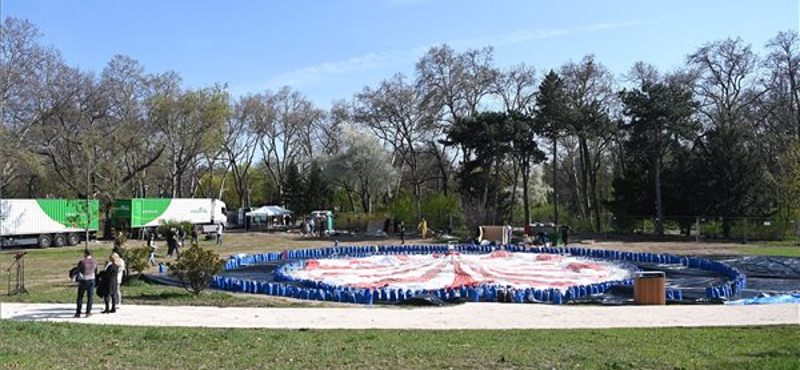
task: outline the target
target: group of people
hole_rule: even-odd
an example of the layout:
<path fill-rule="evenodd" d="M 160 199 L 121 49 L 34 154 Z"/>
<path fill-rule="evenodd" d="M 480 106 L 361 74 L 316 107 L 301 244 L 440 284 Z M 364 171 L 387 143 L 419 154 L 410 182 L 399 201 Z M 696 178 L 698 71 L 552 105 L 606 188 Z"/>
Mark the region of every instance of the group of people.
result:
<path fill-rule="evenodd" d="M 105 308 L 101 313 L 115 313 L 121 303 L 122 292 L 120 287 L 126 270 L 126 264 L 121 252 L 122 238 L 115 232 L 114 249 L 104 267 L 99 268 L 99 263 L 92 255 L 90 249 L 85 249 L 83 258 L 78 262 L 76 267 L 70 270 L 70 277 L 78 283 L 76 317 L 80 317 L 83 306 L 84 297 L 86 297 L 86 306 L 85 317 L 91 317 L 95 294 L 104 299 Z M 182 228 L 172 228 L 165 234 L 168 248 L 167 257 L 171 257 L 174 253 L 178 258 L 187 234 Z M 149 259 L 151 266 L 156 266 L 156 232 L 149 232 L 146 237 L 147 245 L 150 250 Z M 216 232 L 216 244 L 221 246 L 223 235 L 223 226 L 219 225 Z M 191 228 L 191 243 L 195 246 L 198 242 L 198 236 L 197 229 Z"/>
<path fill-rule="evenodd" d="M 116 248 L 109 257 L 108 261 L 102 270 L 98 270 L 98 261 L 94 259 L 90 250 L 87 248 L 84 252 L 84 258 L 79 261 L 76 267 L 71 272 L 73 279 L 78 282 L 76 309 L 75 318 L 81 317 L 84 296 L 87 296 L 87 302 L 86 306 L 85 317 L 91 317 L 95 291 L 95 289 L 98 296 L 104 299 L 104 309 L 101 313 L 115 313 L 121 304 L 122 296 L 121 285 L 126 269 L 125 262 L 122 257 L 119 250 Z"/>
<path fill-rule="evenodd" d="M 327 233 L 328 216 L 323 214 L 316 217 L 312 216 L 306 217 L 301 225 L 301 229 L 304 235 L 318 235 L 320 238 L 325 236 L 326 231 Z"/>
<path fill-rule="evenodd" d="M 171 228 L 166 234 L 167 252 L 166 256 L 171 258 L 174 254 L 178 259 L 180 256 L 180 250 L 184 245 L 187 234 L 183 228 Z M 150 251 L 148 263 L 149 262 L 151 266 L 155 266 L 156 264 L 157 251 L 158 247 L 156 243 L 156 232 L 150 232 L 147 237 L 147 245 Z M 221 246 L 223 238 L 223 225 L 218 225 L 216 232 L 216 245 Z M 197 245 L 199 235 L 196 227 L 191 227 L 191 245 Z"/>
<path fill-rule="evenodd" d="M 523 238 L 523 244 L 528 245 L 532 245 L 548 247 L 553 244 L 554 240 L 551 240 L 551 236 L 556 240 L 560 235 L 561 242 L 564 246 L 568 244 L 570 229 L 569 225 L 562 225 L 562 226 L 553 228 L 553 233 L 550 235 L 541 230 L 535 233 L 528 231 L 524 240 Z M 535 237 L 532 239 L 529 237 L 531 236 Z"/>

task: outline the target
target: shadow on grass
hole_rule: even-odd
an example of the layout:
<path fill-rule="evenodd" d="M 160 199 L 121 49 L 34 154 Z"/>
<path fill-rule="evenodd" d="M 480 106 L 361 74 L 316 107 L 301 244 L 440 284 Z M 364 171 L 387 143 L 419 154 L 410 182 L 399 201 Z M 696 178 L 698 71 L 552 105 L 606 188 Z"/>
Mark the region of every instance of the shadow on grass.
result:
<path fill-rule="evenodd" d="M 129 294 L 124 297 L 128 299 L 145 302 L 160 302 L 174 300 L 192 300 L 196 297 L 187 292 L 175 290 L 176 291 L 168 291 L 156 293 L 149 293 Z"/>

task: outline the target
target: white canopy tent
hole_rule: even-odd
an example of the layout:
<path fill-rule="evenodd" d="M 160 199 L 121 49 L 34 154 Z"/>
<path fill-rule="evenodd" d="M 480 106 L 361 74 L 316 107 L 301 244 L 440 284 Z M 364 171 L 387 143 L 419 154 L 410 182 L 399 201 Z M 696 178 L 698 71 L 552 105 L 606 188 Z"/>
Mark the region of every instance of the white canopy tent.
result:
<path fill-rule="evenodd" d="M 289 221 L 293 212 L 277 205 L 271 205 L 269 206 L 263 206 L 246 213 L 246 229 L 270 229 L 276 226 L 285 226 L 289 224 Z"/>
<path fill-rule="evenodd" d="M 278 216 L 291 215 L 293 212 L 282 207 L 275 205 L 270 206 L 263 206 L 246 213 L 246 216 L 250 217 L 257 216 L 274 217 Z"/>

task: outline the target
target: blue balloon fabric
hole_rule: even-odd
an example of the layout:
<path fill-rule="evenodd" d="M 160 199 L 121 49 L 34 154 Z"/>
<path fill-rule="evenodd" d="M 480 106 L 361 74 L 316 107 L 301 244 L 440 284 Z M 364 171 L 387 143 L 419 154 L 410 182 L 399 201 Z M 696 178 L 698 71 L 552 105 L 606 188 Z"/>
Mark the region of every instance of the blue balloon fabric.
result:
<path fill-rule="evenodd" d="M 416 291 L 384 288 L 379 290 L 334 286 L 319 281 L 295 280 L 285 272 L 302 268 L 306 259 L 337 258 L 342 256 L 359 257 L 380 254 L 430 254 L 447 253 L 451 246 L 458 253 L 490 254 L 496 247 L 467 244 L 453 246 L 449 245 L 356 246 L 320 248 L 251 255 L 231 255 L 224 265 L 224 270 L 233 270 L 245 266 L 266 262 L 288 260 L 274 271 L 274 282 L 251 281 L 227 277 L 215 276 L 212 281 L 212 287 L 220 290 L 245 292 L 314 300 L 356 303 L 371 305 L 377 303 L 402 301 L 422 293 L 430 293 L 444 300 L 463 299 L 474 302 L 487 301 L 497 301 L 501 289 L 514 303 L 537 302 L 561 304 L 572 299 L 603 293 L 615 285 L 634 285 L 634 279 L 630 279 L 570 287 L 563 292 L 557 289 L 515 289 L 490 285 L 453 287 L 430 291 Z M 641 253 L 571 247 L 536 247 L 527 249 L 520 246 L 506 246 L 506 250 L 524 253 L 548 253 L 616 260 L 623 263 L 641 261 L 654 263 L 679 265 L 718 272 L 728 277 L 728 281 L 720 286 L 706 287 L 706 297 L 710 299 L 730 299 L 746 288 L 746 277 L 740 270 L 720 262 L 694 257 L 685 257 L 665 254 Z M 683 292 L 678 289 L 668 289 L 665 296 L 669 300 L 682 300 Z"/>

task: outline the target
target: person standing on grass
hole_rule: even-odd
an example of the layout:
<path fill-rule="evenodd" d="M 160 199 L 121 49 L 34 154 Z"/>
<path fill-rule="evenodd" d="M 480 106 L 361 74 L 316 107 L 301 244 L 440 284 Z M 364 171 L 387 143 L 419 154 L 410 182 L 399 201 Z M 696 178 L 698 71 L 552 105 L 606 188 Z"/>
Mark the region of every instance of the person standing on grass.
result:
<path fill-rule="evenodd" d="M 404 240 L 405 234 L 405 228 L 404 221 L 400 221 L 399 226 L 399 232 L 401 241 L 401 245 L 404 245 L 405 243 L 405 238 Z"/>
<path fill-rule="evenodd" d="M 91 252 L 89 249 L 85 249 L 84 254 L 84 258 L 79 261 L 77 265 L 78 271 L 77 279 L 79 283 L 77 293 L 76 312 L 74 317 L 80 317 L 84 294 L 88 295 L 85 317 L 90 317 L 94 298 L 95 278 L 97 274 L 97 261 L 92 258 Z"/>
<path fill-rule="evenodd" d="M 168 250 L 166 255 L 167 257 L 171 257 L 175 248 L 175 229 L 173 228 L 168 231 L 167 232 L 166 238 Z"/>
<path fill-rule="evenodd" d="M 427 235 L 428 227 L 427 222 L 425 218 L 422 218 L 422 220 L 419 224 L 418 226 L 418 230 L 419 230 L 423 239 L 425 239 Z"/>
<path fill-rule="evenodd" d="M 118 268 L 116 284 L 116 290 L 117 294 L 115 297 L 115 306 L 120 309 L 122 296 L 121 285 L 123 281 L 124 275 L 126 271 L 126 265 L 125 261 L 120 254 L 116 253 L 112 253 L 111 257 L 112 261 Z"/>
<path fill-rule="evenodd" d="M 179 231 L 177 231 L 177 236 L 173 241 L 176 258 L 180 258 L 180 249 L 183 245 L 184 238 L 185 237 L 185 233 L 183 229 L 179 229 Z M 184 235 L 184 237 L 183 237 L 180 235 Z"/>
<path fill-rule="evenodd" d="M 183 246 L 187 234 L 186 230 L 182 227 L 178 229 L 179 240 L 180 244 L 178 245 Z"/>
<path fill-rule="evenodd" d="M 156 261 L 155 260 L 157 247 L 155 243 L 155 235 L 156 234 L 153 233 L 149 234 L 148 241 L 147 245 L 150 251 L 150 253 L 148 261 L 152 267 L 156 265 Z"/>
<path fill-rule="evenodd" d="M 217 239 L 216 241 L 216 245 L 220 246 L 222 245 L 223 235 L 223 225 L 219 223 L 216 232 Z"/>
<path fill-rule="evenodd" d="M 115 253 L 112 253 L 108 263 L 105 268 L 104 275 L 105 273 L 105 278 L 102 283 L 105 284 L 104 301 L 105 308 L 102 312 L 103 314 L 116 312 L 116 303 L 118 300 L 118 277 L 119 267 L 115 262 Z M 111 304 L 111 308 L 109 310 L 109 303 Z"/>
<path fill-rule="evenodd" d="M 191 234 L 191 241 L 192 245 L 198 245 L 198 236 L 197 227 L 192 227 Z"/>

